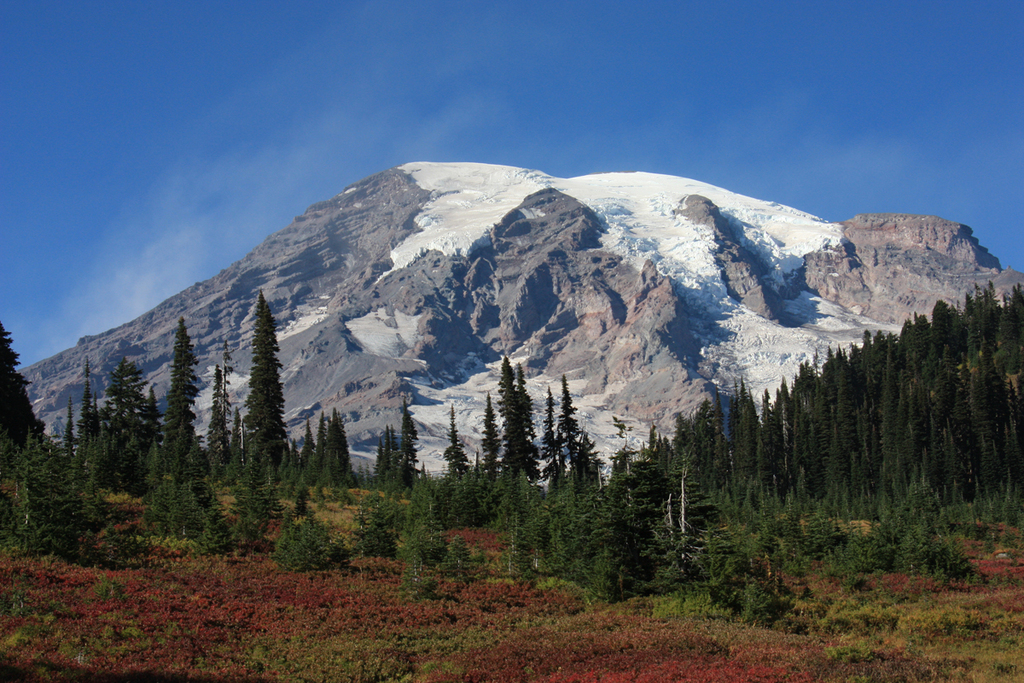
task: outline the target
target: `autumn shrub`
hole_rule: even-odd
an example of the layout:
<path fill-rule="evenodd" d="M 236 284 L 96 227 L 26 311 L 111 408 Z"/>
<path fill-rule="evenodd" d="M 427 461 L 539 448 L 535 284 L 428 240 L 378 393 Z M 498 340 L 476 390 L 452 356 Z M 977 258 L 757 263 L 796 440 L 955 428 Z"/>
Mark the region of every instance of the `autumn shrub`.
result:
<path fill-rule="evenodd" d="M 826 647 L 824 651 L 829 660 L 848 663 L 869 662 L 875 658 L 875 653 L 868 645 L 861 643 L 849 645 L 842 645 L 831 647 Z"/>
<path fill-rule="evenodd" d="M 951 609 L 940 609 L 913 613 L 901 617 L 899 624 L 900 628 L 915 634 L 935 636 L 945 636 L 972 637 L 984 629 L 985 624 L 983 619 L 979 613 L 973 610 Z"/>
<path fill-rule="evenodd" d="M 824 632 L 865 635 L 882 631 L 892 631 L 898 626 L 900 619 L 900 613 L 892 607 L 854 601 L 842 601 L 831 606 L 826 614 L 818 620 L 817 627 Z"/>
<path fill-rule="evenodd" d="M 709 619 L 728 619 L 732 617 L 732 612 L 715 603 L 710 594 L 705 591 L 696 590 L 694 591 L 682 591 L 666 596 L 657 596 L 652 599 L 652 615 L 656 618 L 686 618 Z"/>

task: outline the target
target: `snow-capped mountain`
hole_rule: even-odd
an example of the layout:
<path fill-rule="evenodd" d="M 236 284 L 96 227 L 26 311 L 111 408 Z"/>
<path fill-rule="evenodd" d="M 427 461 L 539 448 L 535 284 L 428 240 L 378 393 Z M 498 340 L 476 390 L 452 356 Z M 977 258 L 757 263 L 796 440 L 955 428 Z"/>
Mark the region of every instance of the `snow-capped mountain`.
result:
<path fill-rule="evenodd" d="M 968 227 L 933 217 L 873 214 L 834 224 L 780 204 L 748 198 L 695 180 L 644 173 L 607 173 L 564 179 L 525 169 L 478 164 L 410 163 L 364 179 L 327 201 L 316 204 L 217 276 L 181 292 L 136 320 L 25 369 L 37 415 L 53 426 L 63 420 L 68 400 L 81 398 L 83 361 L 88 357 L 98 389 L 123 355 L 139 363 L 160 394 L 166 390 L 172 342 L 178 316 L 183 316 L 209 378 L 226 340 L 234 352 L 236 373 L 230 379 L 236 406 L 244 400 L 254 301 L 261 288 L 277 318 L 289 423 L 299 437 L 305 419 L 338 408 L 355 449 L 369 455 L 385 424 L 398 425 L 397 412 L 404 397 L 420 427 L 422 460 L 437 469 L 451 405 L 455 407 L 459 431 L 474 448 L 487 392 L 496 393 L 498 370 L 503 355 L 523 365 L 538 412 L 549 387 L 556 395 L 564 373 L 587 428 L 605 448 L 612 448 L 612 415 L 624 418 L 644 434 L 652 423 L 668 430 L 676 413 L 689 411 L 718 388 L 728 393 L 740 378 L 758 395 L 831 346 L 859 341 L 865 330 L 897 330 L 908 314 L 929 312 L 938 298 L 958 302 L 977 285 L 992 280 L 1003 290 L 1023 279 L 980 247 Z M 211 390 L 200 395 L 201 420 Z"/>

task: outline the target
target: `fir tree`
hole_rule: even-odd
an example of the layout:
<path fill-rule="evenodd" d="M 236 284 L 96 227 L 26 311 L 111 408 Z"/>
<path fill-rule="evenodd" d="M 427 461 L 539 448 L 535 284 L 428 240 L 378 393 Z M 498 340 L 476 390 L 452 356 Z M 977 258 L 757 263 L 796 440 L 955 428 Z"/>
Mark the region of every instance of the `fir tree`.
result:
<path fill-rule="evenodd" d="M 276 543 L 273 558 L 278 565 L 291 571 L 315 571 L 341 567 L 347 563 L 349 554 L 342 541 L 332 538 L 327 524 L 317 519 L 311 513 L 286 521 L 283 527 L 281 535 Z"/>
<path fill-rule="evenodd" d="M 365 496 L 357 514 L 356 551 L 364 557 L 373 557 L 394 558 L 397 553 L 397 533 L 395 526 L 397 512 L 395 504 L 377 495 Z"/>
<path fill-rule="evenodd" d="M 221 366 L 215 365 L 210 422 L 207 433 L 207 447 L 211 464 L 217 467 L 223 467 L 230 461 L 230 431 L 228 423 L 229 415 L 227 411 L 230 409 L 225 399 L 226 391 L 224 376 Z"/>
<path fill-rule="evenodd" d="M 15 546 L 32 555 L 54 555 L 70 562 L 78 558 L 79 538 L 88 530 L 85 512 L 85 498 L 75 485 L 55 443 L 47 439 L 38 440 L 30 436 L 22 450 L 15 473 L 16 493 L 12 519 L 13 525 L 8 531 Z"/>
<path fill-rule="evenodd" d="M 516 479 L 520 472 L 525 474 L 530 482 L 536 481 L 540 475 L 538 461 L 539 453 L 533 441 L 535 436 L 532 418 L 532 402 L 525 385 L 525 378 L 521 364 L 513 374 L 509 360 L 505 357 L 502 367 L 502 377 L 499 386 L 499 407 L 503 420 L 503 450 L 502 473 Z"/>
<path fill-rule="evenodd" d="M 562 448 L 557 436 L 554 412 L 554 399 L 550 387 L 548 387 L 545 405 L 545 413 L 542 438 L 541 457 L 545 462 L 542 474 L 547 481 L 550 488 L 554 489 L 559 487 L 564 477 L 564 463 Z"/>
<path fill-rule="evenodd" d="M 70 395 L 68 398 L 67 413 L 63 438 L 63 446 L 65 454 L 69 461 L 74 457 L 76 440 L 74 429 L 74 422 L 73 401 Z"/>
<path fill-rule="evenodd" d="M 272 476 L 262 461 L 256 461 L 247 466 L 242 483 L 237 489 L 234 511 L 237 516 L 237 522 L 234 528 L 234 536 L 244 542 L 253 542 L 264 538 L 272 520 L 280 518 L 281 510 L 276 488 L 273 483 Z"/>
<path fill-rule="evenodd" d="M 251 373 L 249 383 L 250 392 L 245 403 L 247 411 L 245 424 L 249 439 L 246 451 L 255 457 L 264 459 L 276 469 L 280 464 L 288 445 L 287 433 L 284 418 L 285 403 L 280 375 L 281 365 L 277 357 L 278 349 L 274 318 L 261 290 L 256 304 Z"/>
<path fill-rule="evenodd" d="M 205 555 L 212 555 L 228 553 L 234 545 L 230 529 L 224 516 L 220 503 L 215 502 L 207 508 L 203 523 L 202 531 L 196 540 L 196 548 L 199 553 Z"/>
<path fill-rule="evenodd" d="M 407 400 L 403 399 L 402 410 L 400 452 L 400 466 L 401 479 L 405 486 L 412 486 L 418 461 L 416 445 L 418 439 L 416 427 L 408 408 Z"/>
<path fill-rule="evenodd" d="M 563 373 L 561 380 L 561 395 L 556 435 L 556 440 L 563 454 L 562 461 L 563 470 L 565 462 L 572 463 L 580 457 L 581 438 L 582 434 L 575 415 L 577 411 L 573 404 L 566 377 Z"/>
<path fill-rule="evenodd" d="M 322 466 L 326 483 L 331 486 L 347 488 L 352 485 L 353 479 L 348 441 L 343 421 L 336 408 L 334 409 L 326 431 L 326 443 L 323 454 L 324 461 Z"/>
<path fill-rule="evenodd" d="M 193 345 L 186 329 L 184 318 L 179 318 L 174 343 L 170 385 L 167 396 L 167 407 L 164 417 L 164 447 L 167 452 L 167 462 L 173 471 L 177 471 L 183 464 L 195 440 L 194 417 L 193 409 L 199 390 L 197 385 L 198 379 L 195 368 L 198 364 Z"/>
<path fill-rule="evenodd" d="M 9 437 L 16 445 L 23 445 L 31 435 L 39 437 L 43 436 L 44 426 L 34 415 L 26 390 L 28 383 L 17 369 L 18 354 L 13 350 L 11 337 L 0 322 L 0 433 L 6 431 Z"/>
<path fill-rule="evenodd" d="M 445 450 L 443 456 L 447 464 L 448 476 L 457 478 L 463 476 L 469 469 L 469 462 L 464 449 L 460 441 L 456 426 L 454 406 L 450 406 L 450 424 L 448 434 L 449 445 Z"/>
<path fill-rule="evenodd" d="M 325 452 L 327 444 L 327 420 L 323 411 L 321 411 L 318 423 L 317 433 L 315 439 L 315 446 L 313 454 L 313 458 L 310 463 L 310 469 L 315 473 L 319 474 L 324 468 L 326 461 L 326 457 Z"/>
<path fill-rule="evenodd" d="M 98 436 L 100 431 L 100 421 L 95 399 L 92 392 L 91 373 L 89 360 L 85 359 L 83 373 L 83 392 L 78 424 L 78 440 L 80 444 L 84 444 Z"/>
<path fill-rule="evenodd" d="M 483 472 L 488 480 L 495 481 L 498 475 L 501 440 L 490 393 L 488 391 L 486 399 L 481 447 L 483 454 Z"/>
<path fill-rule="evenodd" d="M 151 444 L 146 422 L 146 397 L 144 393 L 145 381 L 139 366 L 123 357 L 112 373 L 106 392 L 106 402 L 100 412 L 102 431 L 114 457 L 108 465 L 113 469 L 107 474 L 106 480 L 116 488 L 138 493 L 144 480 L 143 459 L 148 454 Z"/>
<path fill-rule="evenodd" d="M 308 417 L 305 423 L 305 432 L 301 449 L 299 453 L 299 463 L 300 469 L 306 472 L 311 472 L 315 478 L 316 474 L 312 468 L 316 451 L 316 445 L 313 438 L 311 426 Z"/>

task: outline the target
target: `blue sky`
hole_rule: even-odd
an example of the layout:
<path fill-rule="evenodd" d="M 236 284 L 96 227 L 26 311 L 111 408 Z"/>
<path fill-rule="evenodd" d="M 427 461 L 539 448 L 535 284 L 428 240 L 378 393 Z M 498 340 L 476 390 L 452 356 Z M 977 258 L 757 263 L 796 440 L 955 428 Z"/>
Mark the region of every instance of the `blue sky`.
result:
<path fill-rule="evenodd" d="M 1024 6 L 1020 0 L 984 2 L 502 2 L 144 2 L 0 1 L 0 317 L 25 365 L 72 346 L 78 338 L 124 323 L 192 283 L 214 275 L 307 208 L 369 174 L 409 161 L 472 161 L 523 166 L 565 177 L 602 171 L 641 170 L 689 177 L 839 221 L 867 211 L 933 214 L 968 224 L 1003 264 L 1024 271 Z"/>

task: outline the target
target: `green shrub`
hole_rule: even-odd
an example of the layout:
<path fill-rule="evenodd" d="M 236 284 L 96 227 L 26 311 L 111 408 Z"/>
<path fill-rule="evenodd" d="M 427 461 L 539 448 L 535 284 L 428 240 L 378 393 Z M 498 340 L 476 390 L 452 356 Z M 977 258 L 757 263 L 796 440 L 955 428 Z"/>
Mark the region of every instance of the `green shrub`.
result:
<path fill-rule="evenodd" d="M 845 663 L 853 663 L 870 662 L 874 660 L 875 655 L 871 648 L 865 644 L 855 644 L 853 645 L 845 645 L 825 648 L 825 653 L 828 658 L 833 661 Z"/>
<path fill-rule="evenodd" d="M 309 514 L 304 517 L 286 524 L 276 545 L 273 555 L 274 561 L 283 568 L 295 571 L 309 571 L 340 567 L 347 564 L 349 554 L 343 542 L 332 538 L 327 525 Z"/>

